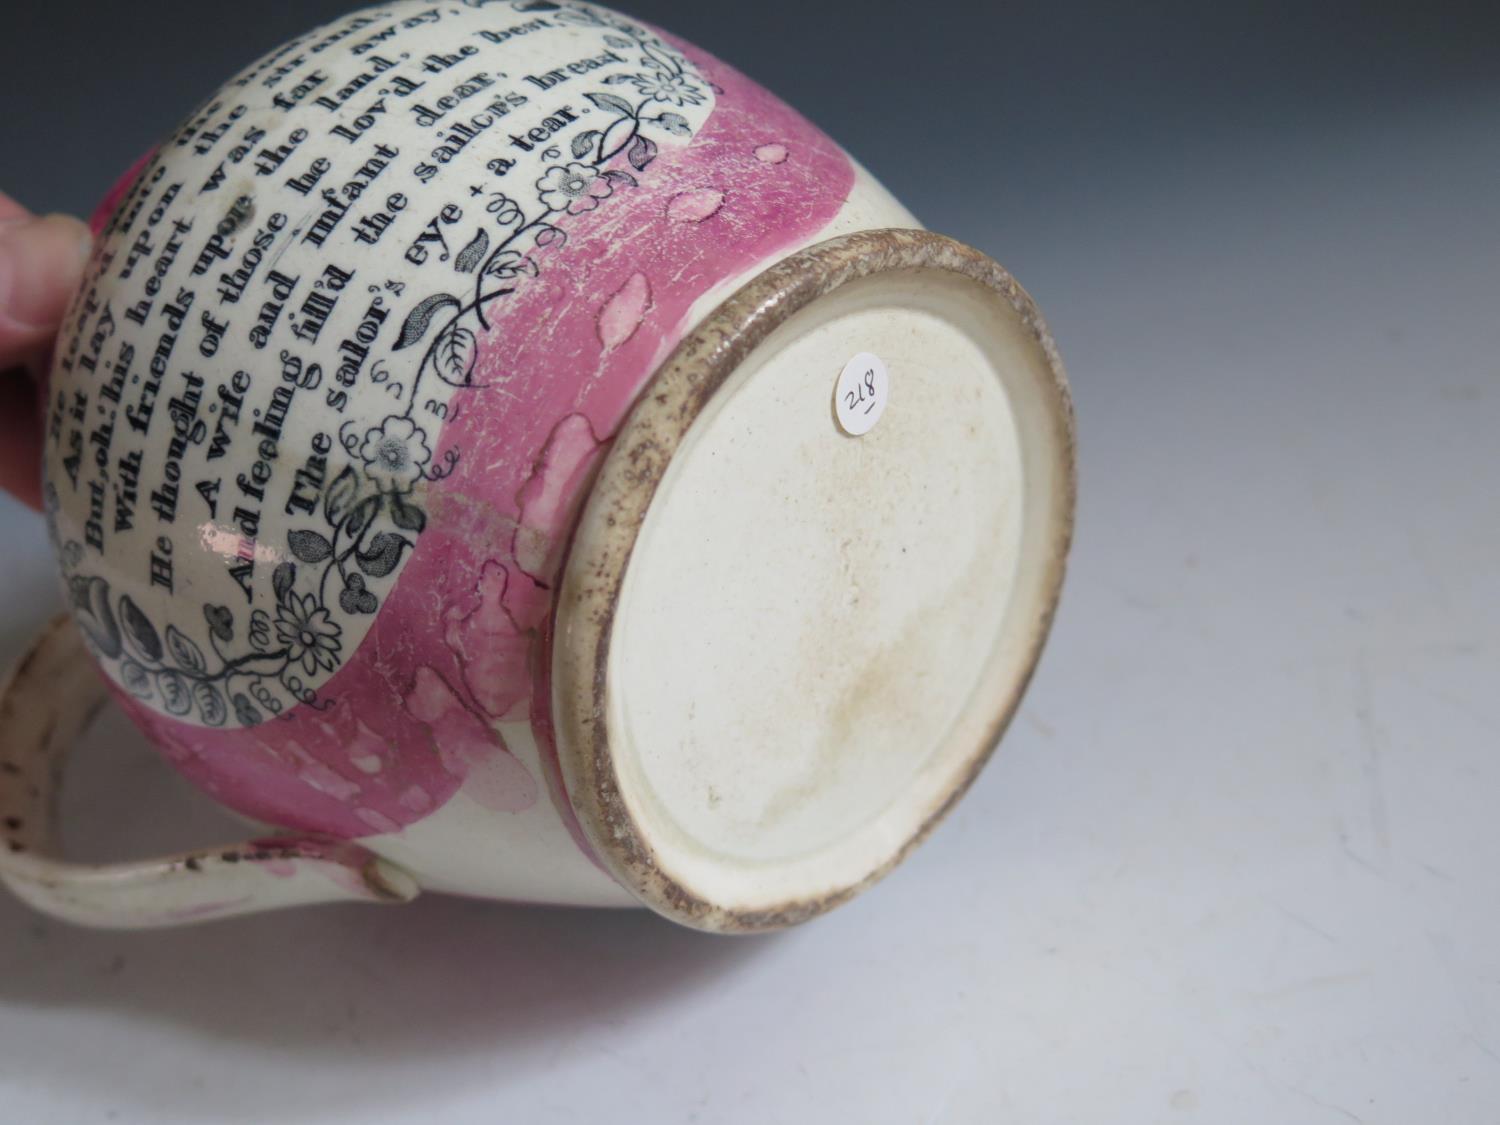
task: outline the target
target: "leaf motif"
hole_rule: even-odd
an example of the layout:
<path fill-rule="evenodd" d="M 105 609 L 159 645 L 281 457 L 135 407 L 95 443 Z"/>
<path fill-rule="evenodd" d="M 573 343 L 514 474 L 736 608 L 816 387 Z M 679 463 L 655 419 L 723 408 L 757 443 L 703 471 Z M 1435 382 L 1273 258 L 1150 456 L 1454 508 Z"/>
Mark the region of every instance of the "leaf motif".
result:
<path fill-rule="evenodd" d="M 382 532 L 372 538 L 370 549 L 358 555 L 359 564 L 366 574 L 376 578 L 388 576 L 396 567 L 406 546 L 410 546 L 410 541 L 401 536 L 388 532 Z"/>
<path fill-rule="evenodd" d="M 437 341 L 435 361 L 439 377 L 451 385 L 467 386 L 475 364 L 478 348 L 476 338 L 470 330 L 455 324 L 446 329 Z"/>
<path fill-rule="evenodd" d="M 181 668 L 192 672 L 201 673 L 207 669 L 203 653 L 197 644 L 183 634 L 174 626 L 168 626 L 166 633 L 166 647 L 175 663 Z"/>
<path fill-rule="evenodd" d="M 604 178 L 614 183 L 627 185 L 632 187 L 638 186 L 638 182 L 634 176 L 622 170 L 616 169 L 609 169 L 602 173 Z"/>
<path fill-rule="evenodd" d="M 364 577 L 358 570 L 347 575 L 344 588 L 339 597 L 339 605 L 344 612 L 350 614 L 373 614 L 378 607 L 378 598 L 365 587 Z"/>
<path fill-rule="evenodd" d="M 682 68 L 672 56 L 665 52 L 658 41 L 654 43 L 645 43 L 641 44 L 645 57 L 645 61 L 648 66 L 665 71 L 678 74 L 682 73 Z"/>
<path fill-rule="evenodd" d="M 272 579 L 273 590 L 278 603 L 284 602 L 290 593 L 295 579 L 296 571 L 296 565 L 288 561 L 283 561 L 274 568 Z"/>
<path fill-rule="evenodd" d="M 191 695 L 185 679 L 176 671 L 168 668 L 156 672 L 156 685 L 162 697 L 164 706 L 168 713 L 175 715 L 185 715 L 192 707 Z"/>
<path fill-rule="evenodd" d="M 634 118 L 635 112 L 629 103 L 616 95 L 605 92 L 590 92 L 584 96 L 599 108 L 609 110 L 621 116 Z"/>
<path fill-rule="evenodd" d="M 503 279 L 510 279 L 524 275 L 534 277 L 538 275 L 539 271 L 537 264 L 528 256 L 521 255 L 514 251 L 507 251 L 495 257 L 485 271 L 485 275 Z M 513 291 L 508 289 L 503 292 Z"/>
<path fill-rule="evenodd" d="M 222 696 L 216 687 L 209 683 L 201 681 L 192 687 L 192 697 L 205 724 L 212 726 L 221 726 L 227 717 L 227 708 Z"/>
<path fill-rule="evenodd" d="M 633 117 L 619 117 L 607 127 L 600 143 L 600 159 L 607 159 L 619 152 L 626 146 L 634 135 L 638 125 Z"/>
<path fill-rule="evenodd" d="M 428 297 L 418 304 L 407 317 L 404 323 L 398 340 L 391 350 L 400 350 L 418 342 L 426 333 L 435 314 L 444 307 L 449 305 L 456 306 L 460 304 L 457 298 L 447 293 L 439 293 Z"/>
<path fill-rule="evenodd" d="M 672 134 L 680 136 L 685 136 L 691 133 L 690 123 L 682 115 L 671 112 L 664 112 L 653 119 Z"/>
<path fill-rule="evenodd" d="M 237 721 L 245 726 L 255 725 L 261 721 L 261 714 L 245 693 L 236 693 L 232 698 L 232 703 Z"/>
<path fill-rule="evenodd" d="M 401 529 L 419 533 L 425 528 L 425 514 L 420 507 L 408 502 L 404 497 L 397 493 L 391 493 L 392 519 L 396 526 Z"/>
<path fill-rule="evenodd" d="M 330 485 L 325 495 L 324 506 L 325 516 L 331 525 L 338 526 L 344 514 L 353 502 L 358 492 L 358 481 L 352 466 L 346 465 Z"/>
<path fill-rule="evenodd" d="M 149 662 L 158 662 L 163 654 L 163 647 L 157 631 L 146 615 L 129 596 L 125 595 L 119 601 L 119 617 L 123 636 L 139 654 Z"/>
<path fill-rule="evenodd" d="M 607 34 L 603 37 L 606 45 L 619 49 L 631 49 L 634 45 L 632 41 L 617 35 Z"/>
<path fill-rule="evenodd" d="M 69 582 L 69 591 L 75 619 L 88 640 L 102 657 L 115 658 L 122 650 L 120 630 L 116 616 L 109 603 L 110 589 L 107 581 L 99 576 L 74 575 Z"/>
<path fill-rule="evenodd" d="M 571 141 L 570 148 L 572 155 L 576 158 L 583 158 L 593 147 L 596 139 L 600 134 L 598 130 L 588 129 L 575 135 Z"/>
<path fill-rule="evenodd" d="M 357 539 L 373 521 L 381 505 L 381 495 L 379 494 L 367 498 L 359 503 L 350 514 L 345 527 L 346 533 L 352 538 Z"/>
<path fill-rule="evenodd" d="M 332 545 L 329 540 L 319 533 L 308 529 L 294 529 L 288 533 L 288 547 L 299 560 L 311 564 L 320 562 L 332 555 Z"/>
<path fill-rule="evenodd" d="M 635 76 L 628 74 L 616 74 L 603 79 L 603 83 L 607 85 L 616 85 L 631 82 Z"/>
<path fill-rule="evenodd" d="M 628 147 L 626 155 L 629 162 L 637 171 L 641 171 L 655 159 L 658 150 L 656 143 L 644 136 L 638 134 L 631 142 Z"/>
<path fill-rule="evenodd" d="M 480 263 L 489 249 L 489 236 L 486 230 L 480 228 L 474 237 L 458 254 L 455 259 L 455 267 L 459 272 L 468 273 L 473 271 Z"/>
<path fill-rule="evenodd" d="M 214 636 L 226 643 L 233 639 L 233 614 L 227 607 L 222 605 L 208 604 L 203 607 L 204 616 Z"/>
<path fill-rule="evenodd" d="M 128 657 L 120 663 L 120 674 L 122 682 L 127 690 L 132 694 L 140 698 L 150 698 L 153 693 L 150 676 L 142 666 Z"/>

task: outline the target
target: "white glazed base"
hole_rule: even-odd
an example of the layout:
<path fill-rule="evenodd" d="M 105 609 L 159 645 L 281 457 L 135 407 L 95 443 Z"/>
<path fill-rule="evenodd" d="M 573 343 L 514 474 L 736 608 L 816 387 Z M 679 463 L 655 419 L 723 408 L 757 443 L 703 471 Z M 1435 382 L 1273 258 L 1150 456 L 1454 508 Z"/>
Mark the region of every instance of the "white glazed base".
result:
<path fill-rule="evenodd" d="M 938 262 L 956 244 L 921 231 L 855 237 L 896 240 L 889 265 L 860 263 L 802 303 L 730 300 L 718 316 L 775 317 L 745 354 L 729 362 L 721 326 L 699 328 L 708 350 L 692 361 L 723 376 L 705 396 L 705 371 L 684 377 L 682 403 L 667 390 L 691 343 L 667 364 L 620 436 L 586 512 L 564 584 L 555 691 L 564 772 L 585 829 L 618 878 L 670 916 L 711 929 L 756 929 L 793 922 L 841 901 L 892 865 L 965 787 L 997 738 L 1031 670 L 1056 596 L 1071 518 L 1071 437 L 1054 354 L 1024 294 L 1002 292 L 966 250 L 965 271 Z M 890 370 L 889 406 L 871 432 L 854 438 L 835 422 L 834 385 L 846 361 L 859 351 L 878 354 Z M 565 717 L 592 660 L 593 716 Z M 831 268 L 846 255 L 814 247 L 785 269 Z"/>
<path fill-rule="evenodd" d="M 626 577 L 610 655 L 610 721 L 625 798 L 652 832 L 660 860 L 693 882 L 710 882 L 737 901 L 815 894 L 861 875 L 869 852 L 908 835 L 952 774 L 951 733 L 974 696 L 1014 592 L 1023 513 L 1020 447 L 1003 377 L 972 324 L 955 323 L 957 284 L 921 284 L 908 274 L 885 274 L 843 288 L 788 319 L 728 380 L 686 435 L 648 512 Z M 870 433 L 852 438 L 833 421 L 834 381 L 847 359 L 864 350 L 879 355 L 892 371 L 892 403 Z"/>

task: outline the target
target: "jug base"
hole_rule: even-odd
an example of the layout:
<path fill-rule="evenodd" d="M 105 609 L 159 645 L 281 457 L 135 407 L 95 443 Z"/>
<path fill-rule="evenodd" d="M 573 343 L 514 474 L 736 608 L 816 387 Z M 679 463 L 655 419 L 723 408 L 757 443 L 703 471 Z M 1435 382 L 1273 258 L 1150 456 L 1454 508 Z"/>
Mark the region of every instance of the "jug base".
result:
<path fill-rule="evenodd" d="M 653 376 L 612 447 L 581 519 L 561 588 L 551 663 L 559 758 L 570 801 L 599 859 L 646 904 L 683 923 L 718 931 L 762 930 L 799 922 L 844 901 L 893 867 L 972 783 L 1011 716 L 1038 657 L 1057 600 L 1071 528 L 1074 490 L 1071 412 L 1057 352 L 1030 298 L 988 257 L 924 230 L 852 234 L 799 252 L 757 277 L 709 314 Z"/>

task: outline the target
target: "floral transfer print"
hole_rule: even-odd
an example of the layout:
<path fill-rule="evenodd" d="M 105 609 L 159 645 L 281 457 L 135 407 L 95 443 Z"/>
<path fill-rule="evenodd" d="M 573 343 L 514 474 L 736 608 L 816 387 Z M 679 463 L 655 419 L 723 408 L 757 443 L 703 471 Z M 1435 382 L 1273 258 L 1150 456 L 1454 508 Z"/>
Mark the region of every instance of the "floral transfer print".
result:
<path fill-rule="evenodd" d="M 314 674 L 318 668 L 332 670 L 341 647 L 339 642 L 340 630 L 327 609 L 317 604 L 311 595 L 290 594 L 278 607 L 275 629 L 278 641 L 284 646 L 290 663 L 300 662 L 308 675 Z"/>
<path fill-rule="evenodd" d="M 645 95 L 649 100 L 677 106 L 696 105 L 702 102 L 702 90 L 691 84 L 681 72 L 669 73 L 659 71 L 652 74 L 631 76 L 628 80 L 640 94 Z"/>
<path fill-rule="evenodd" d="M 550 210 L 578 214 L 594 209 L 604 199 L 614 192 L 610 179 L 593 167 L 574 161 L 563 167 L 554 166 L 537 184 L 540 201 Z"/>
<path fill-rule="evenodd" d="M 435 448 L 446 418 L 467 408 L 483 338 L 499 310 L 564 250 L 573 222 L 604 204 L 621 208 L 661 152 L 686 144 L 707 118 L 708 83 L 677 50 L 640 25 L 582 4 L 506 5 L 526 18 L 518 26 L 530 34 L 551 34 L 551 59 L 571 58 L 583 45 L 606 49 L 555 71 L 585 79 L 579 98 L 550 113 L 527 110 L 531 95 L 514 88 L 496 96 L 465 128 L 488 128 L 521 110 L 540 123 L 512 144 L 518 156 L 489 160 L 467 190 L 474 203 L 444 202 L 425 226 L 392 227 L 413 236 L 399 256 L 369 219 L 352 241 L 382 248 L 335 258 L 328 239 L 376 176 L 391 188 L 403 146 L 430 142 L 420 122 L 447 114 L 420 101 L 418 123 L 356 118 L 378 138 L 372 158 L 339 174 L 354 176 L 295 226 L 289 212 L 333 169 L 338 149 L 324 149 L 307 175 L 236 197 L 213 242 L 183 271 L 196 210 L 169 219 L 181 239 L 163 260 L 159 279 L 178 286 L 168 335 L 157 339 L 151 393 L 124 409 L 130 430 L 150 434 L 156 402 L 171 385 L 173 351 L 191 312 L 213 299 L 203 287 L 181 284 L 235 259 L 223 232 L 270 212 L 237 273 L 221 275 L 199 357 L 233 356 L 213 372 L 184 372 L 187 387 L 169 402 L 174 434 L 111 466 L 125 385 L 91 389 L 106 425 L 89 435 L 99 469 L 84 487 L 78 454 L 64 459 L 46 495 L 74 606 L 94 654 L 124 689 L 148 706 L 205 726 L 255 725 L 296 706 L 327 707 L 318 689 L 357 647 L 428 522 L 425 496 L 464 456 L 456 442 Z M 150 229 L 166 223 L 184 194 L 181 148 L 196 128 L 191 124 L 142 164 L 112 215 L 99 220 L 106 268 L 124 252 L 115 301 L 134 301 L 132 256 L 151 250 Z M 197 517 L 201 548 L 226 560 L 222 567 L 187 560 L 203 621 L 182 622 L 175 535 L 155 541 L 137 529 L 141 491 L 165 529 Z M 279 267 L 249 343 L 220 349 L 267 253 Z M 392 27 L 395 9 L 352 17 L 343 30 L 385 27 L 370 44 L 443 25 L 442 12 L 408 4 L 411 14 Z M 648 77 L 666 80 L 695 99 L 693 117 L 611 91 Z M 167 184 L 128 253 L 111 227 L 140 222 L 151 185 Z M 449 100 L 496 89 L 502 74 L 481 70 L 458 84 Z M 152 336 L 133 333 L 113 366 L 121 383 Z M 459 55 L 428 54 L 417 73 L 429 76 L 476 51 L 466 43 Z M 96 371 L 101 359 L 81 353 L 79 330 L 64 372 Z M 445 164 L 473 134 L 455 129 L 431 155 Z M 108 299 L 92 334 L 101 340 L 123 332 Z M 347 90 L 401 68 L 381 54 Z M 229 120 L 274 121 L 279 94 L 254 115 L 241 103 Z M 311 290 L 277 337 L 273 330 L 305 277 Z M 78 409 L 60 389 L 51 425 L 59 432 Z M 199 187 L 197 207 L 213 207 L 219 166 Z M 149 325 L 154 302 L 142 298 L 127 320 Z M 439 165 L 418 164 L 417 181 L 438 182 Z M 411 208 L 406 192 L 385 196 L 394 213 Z M 487 32 L 490 17 L 448 12 Z M 298 429 L 313 430 L 310 454 L 296 448 Z M 421 41 L 434 48 L 451 41 L 451 31 Z M 428 83 L 409 78 L 390 99 Z M 269 124 L 253 124 L 246 137 L 266 138 Z M 312 144 L 305 126 L 292 135 L 298 147 Z M 107 534 L 109 491 L 114 490 L 113 534 Z M 261 150 L 256 176 L 278 156 Z M 283 494 L 295 458 L 306 460 Z M 260 85 L 279 86 L 282 66 Z M 169 473 L 159 488 L 138 484 Z"/>
<path fill-rule="evenodd" d="M 413 484 L 421 477 L 423 468 L 431 458 L 431 451 L 426 441 L 426 435 L 409 417 L 394 415 L 387 417 L 378 427 L 368 430 L 360 451 L 365 473 L 391 491 Z"/>
<path fill-rule="evenodd" d="M 179 768 L 227 805 L 278 825 L 348 837 L 394 832 L 439 810 L 461 790 L 478 807 L 504 815 L 531 807 L 542 785 L 581 845 L 551 752 L 546 679 L 553 590 L 589 479 L 640 387 L 689 327 L 688 310 L 702 293 L 767 265 L 829 224 L 849 191 L 854 175 L 846 156 L 794 112 L 716 60 L 588 6 L 564 6 L 561 13 L 662 59 L 589 91 L 590 114 L 552 146 L 560 151 L 520 196 L 511 186 L 480 192 L 453 223 L 438 216 L 412 245 L 428 257 L 421 276 L 466 281 L 378 294 L 390 319 L 364 370 L 382 373 L 392 404 L 368 421 L 339 433 L 314 520 L 297 525 L 273 568 L 296 567 L 257 634 L 303 684 L 328 677 L 278 714 L 248 690 L 220 693 L 240 724 L 185 721 L 123 688 L 117 694 Z M 543 757 L 530 768 L 510 753 L 501 735 L 506 723 L 529 723 Z M 204 627 L 225 646 L 254 624 L 215 602 Z M 436 388 L 448 406 L 439 418 L 421 410 Z M 104 592 L 81 588 L 78 600 L 93 605 Z M 140 666 L 156 689 L 158 665 Z"/>

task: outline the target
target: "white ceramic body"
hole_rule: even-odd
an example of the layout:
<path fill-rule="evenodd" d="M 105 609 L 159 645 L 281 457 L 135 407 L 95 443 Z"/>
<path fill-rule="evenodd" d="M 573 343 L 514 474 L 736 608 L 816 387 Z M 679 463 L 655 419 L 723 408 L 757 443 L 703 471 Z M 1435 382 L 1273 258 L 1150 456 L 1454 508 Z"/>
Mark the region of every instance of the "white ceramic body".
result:
<path fill-rule="evenodd" d="M 1055 352 L 1028 298 L 988 259 L 933 235 L 807 121 L 714 58 L 599 7 L 517 3 L 387 4 L 309 33 L 233 80 L 129 175 L 102 209 L 91 271 L 63 335 L 49 391 L 48 509 L 76 624 L 115 697 L 175 765 L 229 808 L 288 833 L 287 854 L 214 863 L 252 889 L 217 899 L 163 875 L 130 906 L 63 910 L 87 921 L 175 922 L 275 904 L 312 864 L 333 897 L 408 897 L 418 888 L 524 901 L 652 907 L 714 930 L 780 926 L 840 901 L 887 869 L 963 790 L 1001 730 L 1035 661 L 1057 593 L 1071 516 L 1071 430 Z M 878 423 L 861 435 L 840 421 L 835 385 L 850 358 L 870 352 L 890 370 Z M 203 873 L 205 855 L 163 869 Z"/>

